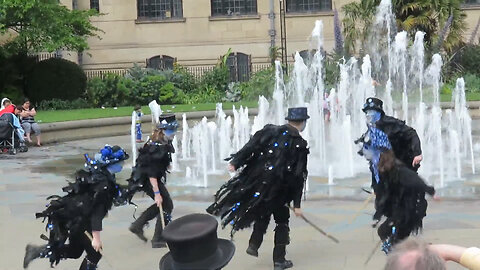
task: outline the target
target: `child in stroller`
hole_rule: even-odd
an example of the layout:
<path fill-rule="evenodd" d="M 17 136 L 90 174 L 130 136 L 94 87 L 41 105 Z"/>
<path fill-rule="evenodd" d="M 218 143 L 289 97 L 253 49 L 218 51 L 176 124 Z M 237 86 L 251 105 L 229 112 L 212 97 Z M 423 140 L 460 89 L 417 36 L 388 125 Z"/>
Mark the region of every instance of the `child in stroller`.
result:
<path fill-rule="evenodd" d="M 27 152 L 28 148 L 25 143 L 24 139 L 23 130 L 17 117 L 12 113 L 4 113 L 0 115 L 0 150 L 2 153 L 8 151 L 9 154 L 14 155 L 17 153 L 17 150 L 21 152 Z M 19 110 L 16 107 L 15 111 Z"/>

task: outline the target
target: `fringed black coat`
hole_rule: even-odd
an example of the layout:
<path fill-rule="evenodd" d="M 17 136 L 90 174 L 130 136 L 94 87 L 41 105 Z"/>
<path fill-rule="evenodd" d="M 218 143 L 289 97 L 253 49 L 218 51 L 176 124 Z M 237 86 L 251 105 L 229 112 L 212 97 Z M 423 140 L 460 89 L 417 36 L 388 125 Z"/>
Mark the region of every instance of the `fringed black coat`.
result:
<path fill-rule="evenodd" d="M 266 125 L 262 130 L 258 131 L 242 149 L 227 159 L 237 169 L 238 173 L 220 188 L 215 195 L 215 201 L 206 211 L 212 214 L 222 217 L 222 227 L 232 224 L 232 236 L 235 231 L 248 227 L 257 219 L 265 215 L 270 215 L 273 209 L 283 206 L 293 201 L 296 208 L 300 207 L 302 193 L 307 175 L 307 157 L 309 153 L 306 142 L 295 128 L 289 125 L 278 126 L 274 125 Z"/>
<path fill-rule="evenodd" d="M 153 193 L 149 178 L 153 177 L 157 179 L 159 185 L 163 185 L 166 180 L 166 175 L 172 160 L 170 155 L 176 151 L 171 144 L 163 144 L 152 142 L 148 142 L 139 151 L 139 155 L 136 161 L 136 166 L 133 170 L 131 178 L 127 180 L 129 184 L 128 187 L 129 193 L 132 197 L 135 192 L 144 191 L 148 193 Z"/>
<path fill-rule="evenodd" d="M 435 191 L 434 187 L 427 185 L 421 177 L 415 172 L 405 166 L 401 161 L 397 160 L 395 168 L 388 172 L 381 175 L 381 181 L 377 187 L 378 193 L 382 195 L 376 202 L 376 212 L 373 218 L 378 220 L 383 216 L 387 217 L 388 221 L 392 222 L 401 236 L 407 236 L 416 231 L 422 228 L 422 221 L 426 214 L 428 204 L 425 198 L 425 194 L 434 195 Z"/>
<path fill-rule="evenodd" d="M 36 214 L 36 218 L 42 218 L 47 221 L 46 230 L 49 231 L 48 244 L 48 257 L 52 265 L 57 264 L 62 258 L 62 248 L 71 235 L 83 235 L 85 231 L 102 231 L 102 221 L 114 203 L 124 204 L 120 201 L 124 193 L 124 189 L 115 183 L 115 177 L 104 168 L 93 172 L 82 170 L 75 172 L 76 180 L 62 189 L 67 194 L 63 196 L 53 195 L 46 199 L 51 201 L 47 204 L 47 209 L 42 212 Z"/>

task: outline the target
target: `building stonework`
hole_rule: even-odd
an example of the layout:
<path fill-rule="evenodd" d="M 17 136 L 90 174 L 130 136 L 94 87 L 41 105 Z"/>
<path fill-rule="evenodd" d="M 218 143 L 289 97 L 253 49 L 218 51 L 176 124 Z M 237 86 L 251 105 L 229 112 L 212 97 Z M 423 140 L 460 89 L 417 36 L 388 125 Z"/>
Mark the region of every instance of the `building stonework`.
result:
<path fill-rule="evenodd" d="M 211 0 L 181 0 L 183 6 L 181 18 L 158 20 L 139 19 L 137 12 L 137 0 L 99 0 L 99 10 L 103 15 L 92 19 L 94 25 L 104 31 L 99 34 L 100 38 L 89 38 L 90 49 L 82 54 L 81 64 L 85 70 L 119 69 L 130 68 L 134 63 L 145 65 L 147 59 L 159 55 L 165 55 L 175 58 L 179 64 L 187 66 L 202 66 L 215 64 L 221 55 L 225 54 L 230 47 L 233 52 L 240 52 L 251 56 L 252 64 L 270 63 L 269 54 L 271 43 L 271 38 L 269 34 L 271 29 L 270 12 L 270 0 L 257 0 L 257 13 L 240 16 L 228 16 L 222 17 L 212 16 Z M 310 49 L 308 41 L 316 20 L 322 20 L 324 27 L 324 47 L 327 51 L 331 51 L 334 45 L 333 22 L 333 10 L 326 10 L 308 14 L 296 13 L 286 13 L 288 60 L 292 61 L 294 52 Z M 468 29 L 465 34 L 468 41 L 480 15 L 480 7 L 466 8 Z M 274 0 L 275 26 L 275 44 L 280 47 L 280 31 L 279 0 Z M 91 0 L 75 0 L 75 5 L 70 0 L 61 0 L 69 7 L 75 6 L 79 9 L 89 9 Z M 338 9 L 352 0 L 334 0 L 335 5 Z M 166 17 L 172 16 L 169 12 Z"/>

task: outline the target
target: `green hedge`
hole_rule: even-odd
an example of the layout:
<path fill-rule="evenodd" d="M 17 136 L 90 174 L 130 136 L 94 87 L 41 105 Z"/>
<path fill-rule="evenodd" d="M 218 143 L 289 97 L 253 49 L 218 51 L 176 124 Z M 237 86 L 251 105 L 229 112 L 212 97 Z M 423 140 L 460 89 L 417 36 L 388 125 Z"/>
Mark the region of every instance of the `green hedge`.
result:
<path fill-rule="evenodd" d="M 40 62 L 35 65 L 32 70 L 27 76 L 25 92 L 26 96 L 30 98 L 33 102 L 37 103 L 44 100 L 60 99 L 61 100 L 74 100 L 82 97 L 85 93 L 87 78 L 83 71 L 77 64 L 63 59 L 56 58 L 52 58 Z"/>

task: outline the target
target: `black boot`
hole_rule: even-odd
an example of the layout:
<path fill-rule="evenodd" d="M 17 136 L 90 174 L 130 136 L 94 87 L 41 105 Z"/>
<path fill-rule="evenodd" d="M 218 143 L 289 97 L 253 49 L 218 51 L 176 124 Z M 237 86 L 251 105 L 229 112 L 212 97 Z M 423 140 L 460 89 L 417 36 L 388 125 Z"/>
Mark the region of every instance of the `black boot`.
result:
<path fill-rule="evenodd" d="M 162 225 L 161 218 L 159 215 L 157 218 L 154 235 L 153 236 L 151 241 L 152 245 L 152 248 L 163 248 L 167 247 L 166 242 L 163 240 L 162 235 L 163 230 Z"/>
<path fill-rule="evenodd" d="M 281 270 L 291 268 L 293 267 L 293 262 L 289 260 L 285 260 L 282 262 L 274 262 L 274 270 Z"/>
<path fill-rule="evenodd" d="M 145 242 L 149 240 L 145 237 L 144 233 L 143 228 L 151 218 L 151 211 L 152 210 L 148 209 L 146 211 L 142 213 L 138 219 L 133 222 L 129 228 L 129 230 L 133 233 L 139 238 Z"/>
<path fill-rule="evenodd" d="M 249 255 L 256 257 L 258 257 L 258 248 L 250 244 L 247 249 L 246 252 Z"/>
<path fill-rule="evenodd" d="M 28 244 L 26 247 L 26 250 L 24 258 L 23 267 L 26 269 L 32 260 L 36 259 L 43 256 L 46 249 L 46 245 L 37 246 Z"/>
<path fill-rule="evenodd" d="M 85 257 L 79 269 L 80 270 L 95 270 L 97 269 L 97 265 L 91 262 L 86 258 Z"/>

